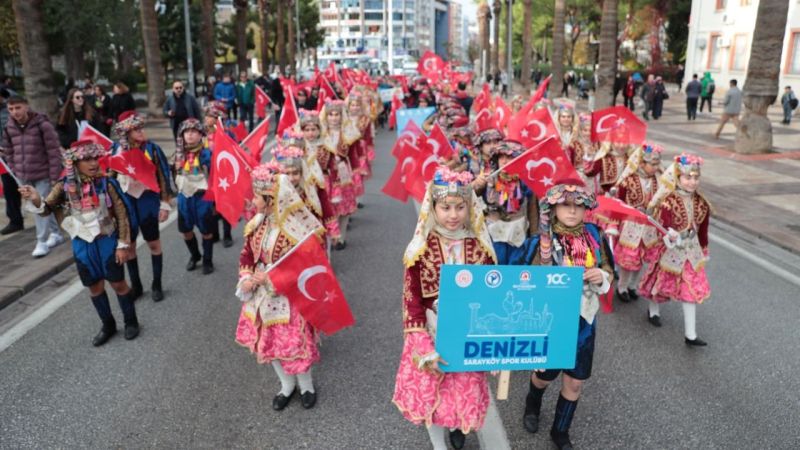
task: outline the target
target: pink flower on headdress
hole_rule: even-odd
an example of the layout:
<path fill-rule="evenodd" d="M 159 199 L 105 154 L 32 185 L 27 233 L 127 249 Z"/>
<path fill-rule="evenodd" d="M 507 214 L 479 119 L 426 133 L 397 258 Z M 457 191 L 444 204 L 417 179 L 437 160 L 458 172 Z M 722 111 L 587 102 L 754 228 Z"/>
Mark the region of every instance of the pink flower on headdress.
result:
<path fill-rule="evenodd" d="M 472 182 L 473 178 L 472 173 L 467 171 L 461 172 L 453 171 L 447 167 L 441 165 L 436 171 L 434 177 L 435 182 L 444 183 L 456 183 L 459 185 L 466 185 Z"/>
<path fill-rule="evenodd" d="M 703 158 L 699 156 L 692 154 L 686 153 L 682 153 L 675 157 L 675 161 L 684 166 L 689 165 L 694 165 L 701 166 L 703 163 Z"/>

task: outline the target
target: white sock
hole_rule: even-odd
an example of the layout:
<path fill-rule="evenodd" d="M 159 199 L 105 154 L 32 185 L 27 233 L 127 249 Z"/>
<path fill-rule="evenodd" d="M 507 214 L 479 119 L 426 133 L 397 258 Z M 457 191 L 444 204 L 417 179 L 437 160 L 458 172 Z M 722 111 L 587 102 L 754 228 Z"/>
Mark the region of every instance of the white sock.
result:
<path fill-rule="evenodd" d="M 649 317 L 653 317 L 661 315 L 660 314 L 660 308 L 659 304 L 653 301 L 650 301 L 648 305 L 649 313 Z"/>
<path fill-rule="evenodd" d="M 349 216 L 343 216 L 339 218 L 340 236 L 339 241 L 342 242 L 346 242 L 347 224 L 348 226 L 349 220 Z"/>
<path fill-rule="evenodd" d="M 682 302 L 684 319 L 685 331 L 685 337 L 690 340 L 694 340 L 697 338 L 696 329 L 696 304 L 692 303 Z"/>
<path fill-rule="evenodd" d="M 619 278 L 617 286 L 617 292 L 624 293 L 628 291 L 629 287 L 633 274 L 633 272 L 627 270 L 619 267 Z"/>
<path fill-rule="evenodd" d="M 646 265 L 643 265 L 639 270 L 632 273 L 632 277 L 628 285 L 628 290 L 638 290 L 639 285 L 646 268 Z"/>
<path fill-rule="evenodd" d="M 447 450 L 447 445 L 445 439 L 445 430 L 442 426 L 431 425 L 427 430 L 434 450 Z"/>
<path fill-rule="evenodd" d="M 287 397 L 292 394 L 296 386 L 297 381 L 295 376 L 286 374 L 281 365 L 280 361 L 275 360 L 271 363 L 276 373 L 280 380 L 281 384 L 281 388 L 280 393 Z"/>
<path fill-rule="evenodd" d="M 314 393 L 315 391 L 313 383 L 311 372 L 309 368 L 309 371 L 305 373 L 297 374 L 297 380 L 300 387 L 300 393 L 302 394 L 306 392 Z"/>

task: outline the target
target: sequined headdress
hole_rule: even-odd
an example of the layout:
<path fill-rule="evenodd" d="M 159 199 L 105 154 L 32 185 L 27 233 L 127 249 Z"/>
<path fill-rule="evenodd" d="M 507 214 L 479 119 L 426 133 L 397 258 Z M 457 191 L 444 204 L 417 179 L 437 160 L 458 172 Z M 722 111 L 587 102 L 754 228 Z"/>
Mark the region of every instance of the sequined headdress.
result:
<path fill-rule="evenodd" d="M 451 170 L 446 167 L 440 167 L 436 172 L 432 181 L 431 189 L 434 200 L 440 200 L 450 196 L 459 196 L 469 201 L 472 190 L 471 183 L 473 179 L 473 175 L 469 172 L 456 172 Z"/>
<path fill-rule="evenodd" d="M 273 149 L 272 153 L 276 160 L 283 165 L 288 166 L 302 168 L 305 155 L 305 141 L 302 134 L 298 134 L 289 132 L 285 132 L 283 136 L 279 141 L 278 145 Z"/>
<path fill-rule="evenodd" d="M 227 114 L 225 105 L 221 102 L 217 101 L 211 101 L 205 106 L 204 110 L 204 114 L 211 117 L 215 118 L 222 118 L 223 120 L 227 119 Z"/>
<path fill-rule="evenodd" d="M 681 174 L 689 174 L 700 175 L 701 167 L 704 159 L 696 155 L 686 153 L 682 153 L 675 157 L 673 162 L 663 173 L 659 179 L 659 187 L 647 207 L 647 211 L 651 212 L 671 193 L 675 191 L 678 186 L 678 181 Z"/>
<path fill-rule="evenodd" d="M 89 140 L 80 140 L 71 144 L 69 148 L 65 149 L 62 153 L 65 163 L 69 161 L 70 163 L 90 158 L 94 158 L 96 159 L 105 156 L 107 153 L 103 147 Z"/>
<path fill-rule="evenodd" d="M 120 146 L 123 150 L 128 150 L 130 146 L 128 139 L 128 134 L 130 131 L 143 128 L 144 124 L 144 120 L 134 111 L 128 111 L 120 115 L 118 123 L 113 128 L 114 132 L 118 138 Z"/>
<path fill-rule="evenodd" d="M 321 129 L 320 116 L 318 112 L 310 110 L 300 109 L 298 114 L 300 119 L 300 130 L 304 129 L 308 125 L 314 125 Z"/>
<path fill-rule="evenodd" d="M 280 165 L 274 161 L 269 162 L 258 166 L 252 170 L 251 175 L 253 191 L 255 195 L 274 195 L 274 188 L 277 174 L 280 174 Z"/>

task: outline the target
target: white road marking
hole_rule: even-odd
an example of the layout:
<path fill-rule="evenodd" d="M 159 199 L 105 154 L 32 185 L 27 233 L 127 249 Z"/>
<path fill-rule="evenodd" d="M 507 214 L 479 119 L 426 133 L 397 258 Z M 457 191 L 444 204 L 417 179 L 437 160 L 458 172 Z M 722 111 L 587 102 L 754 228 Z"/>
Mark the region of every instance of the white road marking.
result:
<path fill-rule="evenodd" d="M 746 259 L 767 271 L 774 274 L 795 285 L 800 287 L 800 276 L 797 275 L 775 265 L 774 263 L 755 255 L 743 248 L 725 239 L 719 237 L 714 234 L 710 234 L 709 239 L 716 244 L 721 246 L 737 255 Z"/>
<path fill-rule="evenodd" d="M 0 336 L 0 354 L 12 345 L 26 334 L 45 320 L 59 309 L 75 296 L 82 292 L 85 288 L 78 277 L 74 277 L 76 278 L 59 293 L 10 328 L 7 332 Z M 160 224 L 160 230 L 163 230 L 177 219 L 177 211 L 174 211 L 166 221 Z M 142 247 L 145 243 L 140 233 L 137 243 L 137 248 Z"/>

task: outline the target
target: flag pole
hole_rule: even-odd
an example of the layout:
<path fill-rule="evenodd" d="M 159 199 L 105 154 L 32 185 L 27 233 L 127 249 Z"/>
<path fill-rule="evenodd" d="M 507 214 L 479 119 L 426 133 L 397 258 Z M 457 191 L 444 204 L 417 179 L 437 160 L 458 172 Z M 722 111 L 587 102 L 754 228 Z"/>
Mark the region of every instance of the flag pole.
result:
<path fill-rule="evenodd" d="M 266 270 L 266 272 L 269 272 L 276 267 L 287 258 L 298 248 L 307 240 L 312 236 L 317 233 L 313 230 L 304 237 L 294 246 L 287 253 L 282 256 L 275 262 L 269 266 Z"/>
<path fill-rule="evenodd" d="M 489 177 L 493 177 L 510 165 L 514 163 L 528 153 L 539 148 L 543 144 L 549 140 L 554 138 L 551 136 L 546 139 L 538 144 L 528 149 L 517 157 L 503 166 L 498 169 L 490 174 Z"/>
<path fill-rule="evenodd" d="M 23 184 L 20 180 L 14 173 L 9 166 L 8 166 L 3 157 L 0 157 L 0 162 L 7 172 L 14 180 L 17 184 L 19 187 L 23 186 Z"/>

